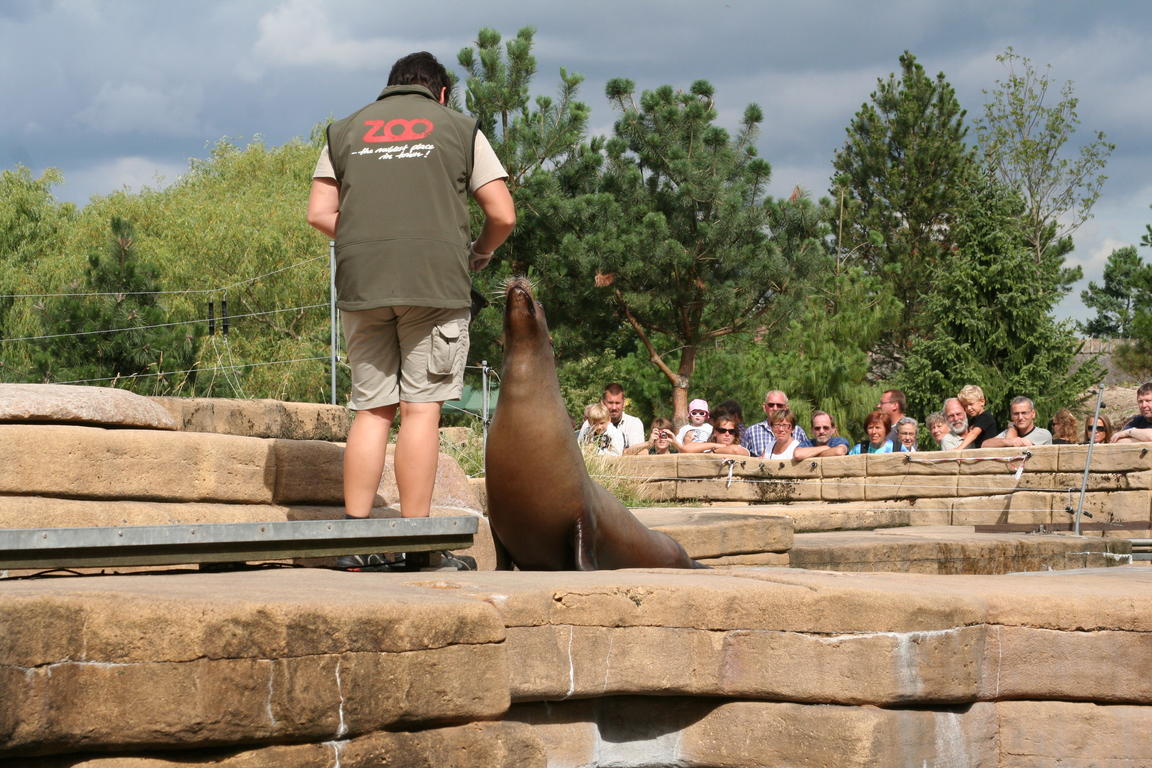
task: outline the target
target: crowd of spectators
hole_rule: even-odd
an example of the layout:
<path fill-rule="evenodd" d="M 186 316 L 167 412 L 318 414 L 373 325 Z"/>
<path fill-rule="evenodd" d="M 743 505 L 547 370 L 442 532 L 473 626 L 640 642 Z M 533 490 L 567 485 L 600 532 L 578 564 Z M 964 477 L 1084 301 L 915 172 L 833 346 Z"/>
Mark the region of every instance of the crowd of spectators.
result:
<path fill-rule="evenodd" d="M 767 391 L 762 406 L 766 419 L 745 426 L 741 406 L 731 399 L 711 408 L 706 400 L 698 398 L 689 402 L 688 421 L 678 431 L 668 418 L 654 418 L 646 440 L 641 420 L 624 412 L 625 394 L 621 384 L 608 384 L 600 401 L 587 406 L 578 435 L 580 442 L 590 444 L 596 453 L 608 455 L 708 453 L 788 460 L 828 456 L 1064 444 L 1083 442 L 1152 442 L 1152 381 L 1138 388 L 1136 404 L 1139 412 L 1116 431 L 1107 416 L 1089 416 L 1082 421 L 1067 408 L 1054 413 L 1049 430 L 1036 424 L 1037 413 L 1033 401 L 1025 396 L 1014 397 L 1009 404 L 1009 423 L 1002 429 L 989 409 L 982 388 L 967 384 L 924 419 L 931 443 L 922 447 L 919 422 L 906 414 L 907 398 L 900 389 L 885 390 L 875 408 L 864 417 L 865 438 L 857 442 L 839 434 L 833 416 L 820 409 L 811 415 L 811 437 L 797 419 L 783 390 Z"/>

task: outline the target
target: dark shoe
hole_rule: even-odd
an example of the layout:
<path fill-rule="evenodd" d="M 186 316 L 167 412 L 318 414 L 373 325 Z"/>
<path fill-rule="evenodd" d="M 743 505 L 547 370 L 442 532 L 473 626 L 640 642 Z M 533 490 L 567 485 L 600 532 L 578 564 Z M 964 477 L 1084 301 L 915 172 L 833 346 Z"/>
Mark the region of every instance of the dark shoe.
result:
<path fill-rule="evenodd" d="M 360 554 L 339 556 L 336 563 L 336 569 L 359 572 L 384 572 L 396 570 L 403 570 L 404 560 L 403 553 L 383 553 L 379 554 Z"/>
<path fill-rule="evenodd" d="M 429 572 L 434 571 L 477 571 L 476 561 L 473 557 L 464 555 L 456 555 L 447 551 L 432 551 L 408 553 L 404 570 Z"/>

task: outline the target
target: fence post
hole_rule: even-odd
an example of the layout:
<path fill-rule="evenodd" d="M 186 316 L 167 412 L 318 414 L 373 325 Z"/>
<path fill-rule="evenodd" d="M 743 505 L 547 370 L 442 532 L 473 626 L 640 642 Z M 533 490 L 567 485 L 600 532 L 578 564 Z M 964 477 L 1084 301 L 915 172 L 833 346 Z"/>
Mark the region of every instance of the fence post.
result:
<path fill-rule="evenodd" d="M 1074 520 L 1074 535 L 1079 536 L 1081 532 L 1081 521 L 1085 500 L 1092 454 L 1095 445 L 1096 427 L 1102 405 L 1104 382 L 1100 381 L 1097 391 L 1097 400 L 1091 430 L 1089 434 L 1090 439 L 1086 456 L 1085 465 L 1079 499 Z"/>
<path fill-rule="evenodd" d="M 330 326 L 330 401 L 333 406 L 337 404 L 337 320 L 335 292 L 335 241 L 329 240 L 329 258 L 330 278 L 329 282 Z"/>

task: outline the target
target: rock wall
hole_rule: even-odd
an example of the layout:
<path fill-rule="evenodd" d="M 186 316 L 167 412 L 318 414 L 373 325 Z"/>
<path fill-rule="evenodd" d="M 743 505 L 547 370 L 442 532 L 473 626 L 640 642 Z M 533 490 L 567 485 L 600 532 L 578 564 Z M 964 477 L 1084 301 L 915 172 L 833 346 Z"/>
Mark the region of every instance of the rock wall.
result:
<path fill-rule="evenodd" d="M 660 501 L 757 504 L 795 518 L 798 531 L 906 525 L 1059 524 L 1073 521 L 1066 510 L 1077 506 L 1089 449 L 1085 445 L 1038 446 L 1028 450 L 1004 449 L 836 457 L 790 462 L 738 457 L 726 461 L 712 455 L 690 455 L 621 457 L 616 465 L 619 472 L 636 478 L 650 498 Z M 1084 509 L 1093 516 L 1082 522 L 1148 523 L 1147 528 L 1107 531 L 1103 535 L 1131 538 L 1152 536 L 1152 445 L 1116 444 L 1095 447 L 1092 454 Z"/>
<path fill-rule="evenodd" d="M 0 688 L 7 706 L 0 711 L 0 747 L 11 765 L 30 766 L 377 766 L 381 765 L 546 766 L 954 766 L 1142 765 L 1152 763 L 1152 682 L 1138 671 L 1152 668 L 1152 569 L 1129 568 L 1002 577 L 824 573 L 767 569 L 721 572 L 477 573 L 410 576 L 301 570 L 248 573 L 10 581 L 0 593 Z"/>

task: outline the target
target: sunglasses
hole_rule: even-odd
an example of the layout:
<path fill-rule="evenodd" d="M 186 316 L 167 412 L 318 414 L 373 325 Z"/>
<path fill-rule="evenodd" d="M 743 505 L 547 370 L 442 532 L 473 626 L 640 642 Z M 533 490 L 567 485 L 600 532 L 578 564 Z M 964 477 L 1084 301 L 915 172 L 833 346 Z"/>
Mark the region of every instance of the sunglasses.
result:
<path fill-rule="evenodd" d="M 715 427 L 714 430 L 715 432 L 723 434 L 730 434 L 734 435 L 738 433 L 738 428 L 729 428 Z"/>
<path fill-rule="evenodd" d="M 781 403 L 769 402 L 765 405 L 770 408 L 787 408 L 787 403 Z"/>
<path fill-rule="evenodd" d="M 812 430 L 817 432 L 824 431 L 829 431 L 833 428 L 829 426 L 813 426 Z"/>
<path fill-rule="evenodd" d="M 706 416 L 708 415 L 708 411 L 700 410 L 692 410 L 691 412 L 690 410 L 690 415 L 702 415 Z"/>

